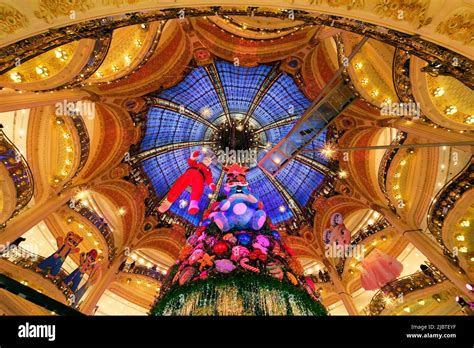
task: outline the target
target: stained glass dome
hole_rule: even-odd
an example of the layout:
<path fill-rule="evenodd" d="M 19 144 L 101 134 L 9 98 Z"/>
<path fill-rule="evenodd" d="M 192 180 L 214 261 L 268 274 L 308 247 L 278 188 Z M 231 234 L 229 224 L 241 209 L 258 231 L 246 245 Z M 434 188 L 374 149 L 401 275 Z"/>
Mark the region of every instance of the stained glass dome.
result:
<path fill-rule="evenodd" d="M 142 165 L 156 196 L 160 201 L 165 196 L 174 182 L 187 168 L 187 159 L 192 151 L 204 148 L 216 153 L 226 147 L 236 150 L 255 150 L 256 161 L 244 164 L 250 167 L 247 179 L 255 194 L 266 203 L 265 209 L 273 222 L 277 224 L 295 217 L 297 211 L 306 205 L 314 191 L 325 178 L 325 174 L 307 163 L 316 161 L 323 166 L 327 165 L 326 159 L 317 152 L 309 152 L 298 156 L 308 157 L 307 162 L 298 158 L 293 159 L 274 177 L 270 177 L 257 166 L 256 162 L 288 133 L 296 121 L 311 104 L 291 76 L 280 70 L 278 65 L 261 65 L 254 67 L 241 67 L 225 61 L 219 61 L 209 66 L 194 67 L 180 83 L 168 89 L 154 93 L 150 97 L 152 104 L 148 110 L 145 134 L 140 145 L 140 153 L 147 153 L 142 158 Z M 199 204 L 201 213 L 190 216 L 184 204 L 175 204 L 170 208 L 171 213 L 179 215 L 194 225 L 198 224 L 202 217 L 202 212 L 211 204 L 212 192 L 207 187 Z M 214 180 L 217 184 L 222 174 L 222 162 L 218 157 L 210 166 Z M 323 144 L 327 135 L 325 131 L 309 145 L 308 149 L 319 149 Z M 185 191 L 180 198 L 183 202 L 189 201 L 189 192 Z"/>

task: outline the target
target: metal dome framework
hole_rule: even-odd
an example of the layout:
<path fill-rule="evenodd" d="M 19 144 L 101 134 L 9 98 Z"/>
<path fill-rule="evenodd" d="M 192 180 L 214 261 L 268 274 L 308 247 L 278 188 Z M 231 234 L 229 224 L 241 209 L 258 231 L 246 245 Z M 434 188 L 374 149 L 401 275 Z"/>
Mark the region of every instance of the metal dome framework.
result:
<path fill-rule="evenodd" d="M 245 125 L 248 129 L 251 136 L 257 139 L 258 160 L 264 156 L 268 147 L 276 143 L 288 133 L 298 119 L 311 104 L 290 75 L 286 74 L 279 69 L 279 64 L 269 64 L 252 67 L 237 66 L 227 61 L 217 61 L 209 65 L 194 67 L 179 84 L 167 89 L 148 95 L 150 106 L 146 114 L 145 133 L 135 158 L 139 159 L 141 169 L 154 194 L 153 207 L 164 198 L 174 182 L 187 168 L 187 159 L 192 151 L 197 150 L 204 146 L 215 150 L 219 148 L 216 143 L 215 136 L 222 127 L 230 124 Z M 265 204 L 265 209 L 275 224 L 298 218 L 313 193 L 325 179 L 327 170 L 320 170 L 329 166 L 328 160 L 318 152 L 312 152 L 293 159 L 288 166 L 274 177 L 270 177 L 256 166 L 252 166 L 247 176 L 250 186 Z M 189 215 L 184 205 L 175 204 L 171 207 L 170 212 L 183 218 L 193 225 L 197 225 L 201 219 L 202 213 L 216 198 L 207 187 L 199 204 L 201 213 Z M 213 177 L 218 186 L 218 191 L 222 193 L 222 163 L 214 162 L 211 166 Z M 321 148 L 326 140 L 327 132 L 325 131 L 306 148 L 313 150 Z M 179 200 L 189 201 L 189 192 L 184 191 Z"/>

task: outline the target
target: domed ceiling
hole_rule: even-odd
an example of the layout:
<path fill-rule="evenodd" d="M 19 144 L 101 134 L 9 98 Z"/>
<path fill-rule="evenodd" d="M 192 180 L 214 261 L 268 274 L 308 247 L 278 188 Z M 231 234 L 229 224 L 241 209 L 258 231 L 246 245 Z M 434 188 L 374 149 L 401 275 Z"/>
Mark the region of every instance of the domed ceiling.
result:
<path fill-rule="evenodd" d="M 265 204 L 265 209 L 275 224 L 294 218 L 296 212 L 307 204 L 312 193 L 324 179 L 325 175 L 300 158 L 291 160 L 273 179 L 255 164 L 268 150 L 285 136 L 311 103 L 300 90 L 292 77 L 281 71 L 278 64 L 252 67 L 242 67 L 226 61 L 218 61 L 210 65 L 194 67 L 182 81 L 171 88 L 149 95 L 148 100 L 151 105 L 148 110 L 145 134 L 140 145 L 141 164 L 158 200 L 163 199 L 176 179 L 187 169 L 187 159 L 194 150 L 203 150 L 214 154 L 214 160 L 210 167 L 219 189 L 222 193 L 222 181 L 225 158 L 218 155 L 233 150 L 251 155 L 239 162 L 250 167 L 247 178 L 252 189 Z M 186 204 L 189 200 L 189 192 L 185 191 L 170 210 L 172 214 L 178 215 L 196 226 L 201 219 L 202 213 L 215 198 L 207 187 L 200 202 L 200 214 L 188 215 Z M 323 166 L 328 165 L 327 160 L 318 152 L 308 152 L 303 155 Z M 325 131 L 307 147 L 313 150 L 323 146 L 327 132 Z"/>

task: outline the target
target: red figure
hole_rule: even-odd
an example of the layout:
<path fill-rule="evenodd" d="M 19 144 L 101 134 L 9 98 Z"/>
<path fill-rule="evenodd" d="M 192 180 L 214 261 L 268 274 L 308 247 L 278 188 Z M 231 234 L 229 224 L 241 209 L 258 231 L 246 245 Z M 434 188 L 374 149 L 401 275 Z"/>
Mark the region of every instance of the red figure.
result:
<path fill-rule="evenodd" d="M 165 200 L 157 210 L 161 213 L 166 212 L 186 188 L 190 185 L 191 191 L 190 204 L 188 210 L 189 214 L 193 215 L 199 212 L 198 203 L 204 191 L 204 184 L 207 184 L 212 191 L 215 191 L 216 187 L 213 182 L 211 170 L 209 168 L 210 163 L 211 165 L 212 158 L 206 156 L 200 164 L 195 160 L 200 156 L 200 151 L 194 151 L 188 160 L 189 167 L 176 181 L 172 186 Z"/>

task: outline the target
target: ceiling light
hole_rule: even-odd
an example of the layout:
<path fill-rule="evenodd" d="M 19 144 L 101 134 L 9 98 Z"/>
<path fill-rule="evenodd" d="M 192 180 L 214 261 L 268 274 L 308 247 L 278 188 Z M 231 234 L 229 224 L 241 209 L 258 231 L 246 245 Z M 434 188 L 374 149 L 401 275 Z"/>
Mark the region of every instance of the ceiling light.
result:
<path fill-rule="evenodd" d="M 474 124 L 474 115 L 468 115 L 464 121 L 466 124 L 470 125 Z"/>
<path fill-rule="evenodd" d="M 279 207 L 279 211 L 282 213 L 284 213 L 286 211 L 286 207 L 282 205 Z"/>
<path fill-rule="evenodd" d="M 408 313 L 411 311 L 409 307 L 404 307 L 403 310 Z"/>
<path fill-rule="evenodd" d="M 126 209 L 124 207 L 120 207 L 118 210 L 118 215 L 120 216 L 124 216 L 126 213 Z"/>
<path fill-rule="evenodd" d="M 340 170 L 338 174 L 339 178 L 343 179 L 347 177 L 347 172 L 343 170 Z"/>
<path fill-rule="evenodd" d="M 49 75 L 49 70 L 45 67 L 41 65 L 40 65 L 35 68 L 37 74 L 43 76 L 41 77 L 45 77 Z"/>
<path fill-rule="evenodd" d="M 419 299 L 418 304 L 423 305 L 425 304 L 425 301 L 424 300 L 420 300 Z"/>
<path fill-rule="evenodd" d="M 124 57 L 125 63 L 127 66 L 131 64 L 132 56 L 129 54 L 125 54 Z"/>
<path fill-rule="evenodd" d="M 452 115 L 456 113 L 457 111 L 457 107 L 453 105 L 446 107 L 445 112 L 448 115 Z"/>
<path fill-rule="evenodd" d="M 68 58 L 67 54 L 64 50 L 60 49 L 56 49 L 54 52 L 56 57 L 57 58 L 62 61 L 66 61 Z"/>
<path fill-rule="evenodd" d="M 464 235 L 459 234 L 456 236 L 456 240 L 460 241 L 464 241 L 465 239 Z"/>
<path fill-rule="evenodd" d="M 463 220 L 462 222 L 461 220 L 460 226 L 463 227 L 469 227 L 470 225 L 470 221 L 468 220 Z"/>
<path fill-rule="evenodd" d="M 459 252 L 463 253 L 467 253 L 468 251 L 467 247 L 463 246 L 464 247 L 460 247 L 459 250 L 458 248 Z"/>
<path fill-rule="evenodd" d="M 137 47 L 141 47 L 142 45 L 142 41 L 140 39 L 136 39 L 138 40 L 135 40 L 135 46 Z"/>
<path fill-rule="evenodd" d="M 205 118 L 207 118 L 211 116 L 212 112 L 210 108 L 208 107 L 206 107 L 201 110 L 201 116 Z"/>
<path fill-rule="evenodd" d="M 16 72 L 12 72 L 10 75 L 10 79 L 14 81 L 15 83 L 19 83 L 23 81 L 23 77 L 20 73 Z"/>
<path fill-rule="evenodd" d="M 374 92 L 373 90 L 371 94 L 373 97 L 377 97 L 379 95 L 379 91 L 377 90 L 374 90 Z"/>
<path fill-rule="evenodd" d="M 366 86 L 368 84 L 369 80 L 368 78 L 362 78 L 361 81 L 362 86 Z"/>
<path fill-rule="evenodd" d="M 186 208 L 188 204 L 188 201 L 185 199 L 181 199 L 179 202 L 179 207 L 182 209 Z"/>
<path fill-rule="evenodd" d="M 357 71 L 358 70 L 362 69 L 363 65 L 363 63 L 361 62 L 359 62 L 355 64 L 354 67 Z"/>
<path fill-rule="evenodd" d="M 443 88 L 442 87 L 438 87 L 433 91 L 433 95 L 436 97 L 439 97 L 443 95 L 444 95 L 445 92 Z"/>
<path fill-rule="evenodd" d="M 322 149 L 320 151 L 322 155 L 328 159 L 334 158 L 333 157 L 336 152 L 335 148 L 334 148 L 333 144 L 329 143 L 326 143 Z"/>

